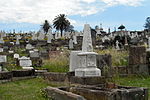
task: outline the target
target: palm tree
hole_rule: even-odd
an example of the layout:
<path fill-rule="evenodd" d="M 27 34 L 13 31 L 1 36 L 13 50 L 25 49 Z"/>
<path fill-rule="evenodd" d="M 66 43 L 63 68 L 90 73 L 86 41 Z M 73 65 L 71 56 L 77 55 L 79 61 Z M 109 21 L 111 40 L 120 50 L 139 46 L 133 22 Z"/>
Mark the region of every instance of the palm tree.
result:
<path fill-rule="evenodd" d="M 62 35 L 64 30 L 66 30 L 70 25 L 70 24 L 69 20 L 66 19 L 66 15 L 64 14 L 60 14 L 54 18 L 53 23 L 55 29 L 56 27 L 56 30 L 60 30 L 61 34 L 62 37 Z"/>
<path fill-rule="evenodd" d="M 51 29 L 51 26 L 50 26 L 48 21 L 46 19 L 45 22 L 42 26 L 43 29 L 46 34 L 47 34 L 47 33 L 50 27 Z"/>

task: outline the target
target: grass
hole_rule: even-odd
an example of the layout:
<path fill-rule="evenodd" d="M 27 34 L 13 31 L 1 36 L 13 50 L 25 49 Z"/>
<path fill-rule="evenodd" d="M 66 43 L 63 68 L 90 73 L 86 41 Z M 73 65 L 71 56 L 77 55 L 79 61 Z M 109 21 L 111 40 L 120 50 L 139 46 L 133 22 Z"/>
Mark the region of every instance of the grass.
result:
<path fill-rule="evenodd" d="M 0 100 L 48 100 L 48 98 L 46 96 L 45 92 L 42 90 L 48 86 L 56 87 L 58 86 L 62 86 L 65 84 L 56 83 L 58 84 L 54 83 L 49 83 L 41 78 L 36 78 L 32 79 L 24 80 L 12 82 L 1 84 L 0 85 Z M 132 77 L 126 77 L 122 78 L 118 77 L 113 78 L 113 82 L 114 82 L 119 85 L 129 86 L 142 87 L 148 87 L 146 88 L 150 89 L 150 77 L 136 77 L 130 76 Z M 149 98 L 150 96 L 150 91 L 149 93 Z"/>
<path fill-rule="evenodd" d="M 96 51 L 98 54 L 110 54 L 112 57 L 112 66 L 124 66 L 128 65 L 128 51 L 118 51 L 115 49 L 108 49 L 104 50 L 100 50 Z"/>
<path fill-rule="evenodd" d="M 45 92 L 42 90 L 48 86 L 52 86 L 54 87 L 62 85 L 63 84 L 60 84 L 48 83 L 41 78 L 35 78 L 33 79 L 24 80 L 12 82 L 1 84 L 0 85 L 0 100 L 48 100 L 48 98 L 46 96 Z"/>
<path fill-rule="evenodd" d="M 32 79 L 20 81 L 13 82 L 2 84 L 0 84 L 0 100 L 45 100 L 45 98 L 42 94 L 42 89 L 46 87 L 47 86 L 49 85 L 45 83 L 42 79 L 36 78 L 37 79 Z"/>
<path fill-rule="evenodd" d="M 69 68 L 69 61 L 68 52 L 64 52 L 60 55 L 55 55 L 55 57 L 47 60 L 44 60 L 43 64 L 44 62 L 44 64 L 41 68 L 41 69 L 45 68 L 49 70 L 51 72 L 68 72 Z M 114 49 L 106 49 L 108 50 L 104 50 L 94 51 L 100 54 L 111 54 L 112 56 L 112 66 L 127 66 L 128 64 L 128 52 L 126 51 L 118 51 Z"/>
<path fill-rule="evenodd" d="M 44 65 L 40 68 L 46 68 L 47 69 L 51 72 L 68 72 L 69 70 L 69 58 L 66 53 L 64 54 L 56 55 L 55 57 L 47 60 L 44 60 L 43 64 L 44 62 Z"/>

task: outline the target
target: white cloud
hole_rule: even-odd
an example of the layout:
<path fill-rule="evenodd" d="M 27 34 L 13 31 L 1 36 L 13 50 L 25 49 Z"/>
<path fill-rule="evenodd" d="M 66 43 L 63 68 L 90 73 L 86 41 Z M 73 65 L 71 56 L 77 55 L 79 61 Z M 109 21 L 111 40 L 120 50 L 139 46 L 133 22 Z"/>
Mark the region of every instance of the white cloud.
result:
<path fill-rule="evenodd" d="M 141 5 L 141 2 L 145 0 L 100 0 L 105 3 L 109 6 L 118 5 L 124 5 L 133 6 L 137 6 Z"/>
<path fill-rule="evenodd" d="M 37 23 L 41 23 L 46 19 L 47 19 L 51 22 L 57 14 L 64 13 L 68 15 L 80 15 L 85 16 L 97 13 L 104 10 L 105 8 L 106 7 L 116 5 L 123 5 L 136 6 L 140 5 L 142 0 L 2 0 L 0 3 L 0 21 L 3 22 L 22 22 Z M 74 20 L 71 20 L 71 22 L 76 23 Z"/>

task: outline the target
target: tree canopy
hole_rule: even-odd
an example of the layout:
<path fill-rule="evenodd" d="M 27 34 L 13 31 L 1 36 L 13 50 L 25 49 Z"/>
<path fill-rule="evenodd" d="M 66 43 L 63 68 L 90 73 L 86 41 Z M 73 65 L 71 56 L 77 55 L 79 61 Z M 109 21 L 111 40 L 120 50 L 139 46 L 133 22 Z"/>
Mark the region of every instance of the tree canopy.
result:
<path fill-rule="evenodd" d="M 51 29 L 51 27 L 48 21 L 46 19 L 44 23 L 42 26 L 43 29 L 45 33 L 47 33 L 49 29 L 50 27 Z"/>
<path fill-rule="evenodd" d="M 69 19 L 68 21 L 65 14 L 60 14 L 54 18 L 53 22 L 54 28 L 57 28 L 55 29 L 61 32 L 61 37 L 64 30 L 65 31 L 70 25 Z"/>
<path fill-rule="evenodd" d="M 146 20 L 144 27 L 149 30 L 150 30 L 150 17 L 147 17 Z"/>

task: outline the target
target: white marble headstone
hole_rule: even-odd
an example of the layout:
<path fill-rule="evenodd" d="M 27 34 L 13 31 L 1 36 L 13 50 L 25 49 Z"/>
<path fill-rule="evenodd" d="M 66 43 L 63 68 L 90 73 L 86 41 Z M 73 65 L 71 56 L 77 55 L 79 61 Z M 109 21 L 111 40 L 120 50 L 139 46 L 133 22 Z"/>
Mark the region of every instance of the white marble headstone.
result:
<path fill-rule="evenodd" d="M 85 24 L 84 27 L 84 35 L 83 33 L 84 37 L 83 35 L 82 49 L 83 52 L 92 52 L 93 50 L 92 42 L 91 33 L 91 29 L 89 25 L 90 24 Z"/>
<path fill-rule="evenodd" d="M 85 24 L 84 27 L 83 41 L 82 46 L 82 52 L 77 54 L 79 58 L 79 62 L 76 62 L 80 65 L 79 66 L 76 70 L 75 68 L 75 76 L 84 77 L 89 77 L 93 76 L 91 77 L 96 76 L 101 76 L 101 73 L 100 69 L 97 68 L 96 63 L 96 57 L 97 53 L 93 52 L 92 40 L 91 35 L 91 29 L 89 24 Z"/>
<path fill-rule="evenodd" d="M 0 48 L 0 52 L 3 52 L 5 50 L 2 48 Z"/>
<path fill-rule="evenodd" d="M 51 43 L 52 41 L 51 42 L 53 35 L 52 37 L 52 33 L 51 29 L 49 29 L 47 35 L 47 43 Z"/>
<path fill-rule="evenodd" d="M 32 66 L 32 60 L 31 62 L 30 58 L 24 56 L 18 59 L 20 60 L 19 63 L 21 67 L 28 67 Z"/>
<path fill-rule="evenodd" d="M 44 31 L 42 28 L 39 33 L 38 40 L 44 40 L 45 36 Z"/>
<path fill-rule="evenodd" d="M 74 34 L 73 39 L 73 43 L 76 44 L 77 44 L 77 38 Z"/>
<path fill-rule="evenodd" d="M 19 57 L 19 54 L 14 54 L 14 58 L 17 59 L 19 59 L 20 55 Z"/>
<path fill-rule="evenodd" d="M 27 50 L 34 49 L 34 48 L 31 44 L 27 44 L 26 47 Z"/>
<path fill-rule="evenodd" d="M 8 51 L 10 54 L 13 53 L 15 52 L 11 50 Z"/>
<path fill-rule="evenodd" d="M 7 56 L 5 55 L 0 55 L 0 63 L 7 62 Z"/>

